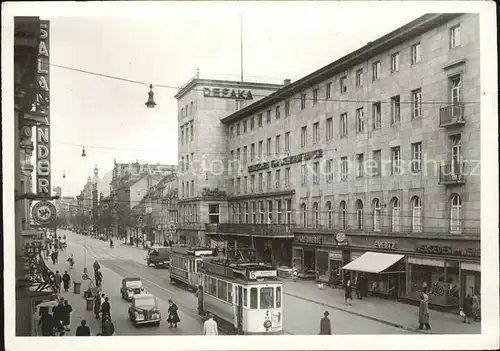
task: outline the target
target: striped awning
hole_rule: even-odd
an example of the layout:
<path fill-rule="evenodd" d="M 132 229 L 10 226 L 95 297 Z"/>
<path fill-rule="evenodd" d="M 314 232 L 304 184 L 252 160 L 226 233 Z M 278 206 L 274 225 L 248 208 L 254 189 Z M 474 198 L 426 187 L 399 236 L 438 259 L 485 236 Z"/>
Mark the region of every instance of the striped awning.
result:
<path fill-rule="evenodd" d="M 344 270 L 357 271 L 371 273 L 380 273 L 394 264 L 404 257 L 404 255 L 398 254 L 391 254 L 375 252 L 366 252 L 358 258 L 341 268 Z"/>

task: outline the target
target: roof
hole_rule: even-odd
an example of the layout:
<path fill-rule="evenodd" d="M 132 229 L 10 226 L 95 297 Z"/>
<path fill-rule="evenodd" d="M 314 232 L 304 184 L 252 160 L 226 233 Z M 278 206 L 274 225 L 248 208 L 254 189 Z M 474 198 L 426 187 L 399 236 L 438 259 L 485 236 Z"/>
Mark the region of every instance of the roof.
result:
<path fill-rule="evenodd" d="M 123 281 L 130 281 L 141 280 L 141 278 L 139 277 L 126 277 L 121 280 Z"/>
<path fill-rule="evenodd" d="M 351 53 L 327 65 L 304 77 L 249 105 L 222 119 L 221 122 L 225 124 L 234 122 L 275 104 L 298 93 L 335 75 L 343 72 L 347 69 L 363 62 L 372 57 L 382 53 L 404 41 L 407 41 L 427 31 L 462 15 L 461 13 L 450 13 L 446 14 L 426 14 L 387 34 Z"/>
<path fill-rule="evenodd" d="M 132 297 L 132 298 L 137 299 L 154 298 L 155 298 L 155 296 L 151 294 L 147 293 L 143 293 L 141 294 L 137 294 Z"/>

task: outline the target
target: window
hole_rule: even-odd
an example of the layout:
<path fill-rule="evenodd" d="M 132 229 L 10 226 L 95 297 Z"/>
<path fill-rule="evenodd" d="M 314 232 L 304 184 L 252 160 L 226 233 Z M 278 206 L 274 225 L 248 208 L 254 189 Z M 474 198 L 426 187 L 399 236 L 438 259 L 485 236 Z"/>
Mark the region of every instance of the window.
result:
<path fill-rule="evenodd" d="M 391 98 L 391 122 L 392 124 L 396 124 L 400 122 L 400 97 L 399 95 Z"/>
<path fill-rule="evenodd" d="M 314 228 L 319 228 L 319 206 L 317 202 L 314 202 L 313 207 L 314 224 Z"/>
<path fill-rule="evenodd" d="M 362 69 L 358 69 L 356 72 L 356 87 L 362 87 L 363 85 L 363 71 Z"/>
<path fill-rule="evenodd" d="M 458 25 L 451 28 L 450 29 L 450 48 L 454 48 L 458 46 L 460 46 L 460 25 Z"/>
<path fill-rule="evenodd" d="M 319 162 L 314 162 L 313 165 L 313 184 L 319 184 L 319 180 L 320 170 Z"/>
<path fill-rule="evenodd" d="M 254 130 L 255 126 L 255 117 L 251 117 L 250 122 L 250 129 L 253 130 Z"/>
<path fill-rule="evenodd" d="M 244 182 L 243 187 L 244 193 L 247 193 L 248 187 L 248 177 L 246 176 L 244 176 Z"/>
<path fill-rule="evenodd" d="M 412 143 L 411 146 L 412 164 L 411 168 L 413 172 L 420 172 L 421 170 L 422 147 L 421 142 L 420 141 L 417 143 Z"/>
<path fill-rule="evenodd" d="M 307 126 L 303 126 L 301 129 L 301 147 L 303 147 L 307 145 Z"/>
<path fill-rule="evenodd" d="M 290 132 L 286 132 L 285 135 L 285 152 L 289 152 L 290 150 Z"/>
<path fill-rule="evenodd" d="M 326 140 L 329 141 L 333 139 L 333 118 L 327 118 L 326 121 L 326 126 L 325 124 L 326 130 Z"/>
<path fill-rule="evenodd" d="M 290 170 L 291 170 L 290 168 L 286 168 L 285 171 L 285 187 L 290 187 Z"/>
<path fill-rule="evenodd" d="M 247 121 L 246 119 L 243 123 L 243 133 L 247 133 Z"/>
<path fill-rule="evenodd" d="M 281 306 L 281 287 L 276 287 L 276 308 L 280 308 Z"/>
<path fill-rule="evenodd" d="M 231 207 L 232 211 L 231 209 L 232 215 L 232 223 L 237 223 L 236 220 L 237 220 L 236 205 L 233 203 Z"/>
<path fill-rule="evenodd" d="M 358 108 L 360 109 L 356 109 L 356 129 L 357 133 L 360 133 L 364 131 L 364 112 L 363 108 Z"/>
<path fill-rule="evenodd" d="M 268 190 L 272 189 L 272 174 L 270 170 L 268 173 L 267 171 L 267 188 Z"/>
<path fill-rule="evenodd" d="M 263 117 L 262 113 L 258 115 L 258 127 L 262 127 L 263 125 Z"/>
<path fill-rule="evenodd" d="M 194 196 L 194 180 L 192 180 L 191 183 L 191 196 Z"/>
<path fill-rule="evenodd" d="M 340 90 L 341 94 L 346 93 L 347 91 L 347 77 L 343 77 L 341 78 L 340 79 Z"/>
<path fill-rule="evenodd" d="M 450 85 L 450 96 L 451 104 L 454 105 L 459 104 L 461 101 L 461 76 L 459 75 L 455 75 L 457 76 L 454 76 L 449 79 Z M 452 115 L 455 116 L 455 114 Z"/>
<path fill-rule="evenodd" d="M 235 179 L 231 179 L 231 190 L 234 194 L 236 192 L 235 183 Z"/>
<path fill-rule="evenodd" d="M 344 182 L 348 180 L 348 161 L 347 157 L 342 157 L 341 160 L 341 182 Z"/>
<path fill-rule="evenodd" d="M 184 182 L 182 182 L 182 186 L 181 197 L 184 197 L 185 190 L 185 186 Z"/>
<path fill-rule="evenodd" d="M 217 280 L 213 278 L 208 278 L 208 290 L 209 294 L 213 296 L 217 296 Z"/>
<path fill-rule="evenodd" d="M 222 300 L 227 301 L 227 283 L 223 281 L 219 280 L 217 282 L 218 287 L 217 296 L 217 297 Z"/>
<path fill-rule="evenodd" d="M 290 102 L 291 101 L 287 100 L 285 102 L 285 117 L 289 117 L 290 115 Z"/>
<path fill-rule="evenodd" d="M 276 120 L 279 120 L 280 118 L 280 106 L 276 106 L 275 111 L 275 116 Z"/>
<path fill-rule="evenodd" d="M 181 126 L 181 139 L 180 137 L 181 147 L 184 143 L 184 128 L 185 127 Z"/>
<path fill-rule="evenodd" d="M 241 190 L 241 179 L 239 176 L 237 179 L 237 193 L 239 194 Z"/>
<path fill-rule="evenodd" d="M 451 203 L 450 224 L 450 232 L 456 234 L 461 232 L 461 213 L 462 201 L 460 196 L 455 194 L 452 198 Z"/>
<path fill-rule="evenodd" d="M 344 113 L 340 115 L 340 137 L 342 138 L 347 137 L 348 133 L 348 124 L 347 113 Z"/>
<path fill-rule="evenodd" d="M 244 205 L 245 211 L 245 223 L 249 224 L 249 203 L 247 202 L 246 201 Z"/>
<path fill-rule="evenodd" d="M 400 166 L 401 158 L 400 147 L 394 147 L 392 148 L 391 149 L 391 162 L 392 174 L 395 175 L 400 174 Z"/>
<path fill-rule="evenodd" d="M 186 170 L 185 165 L 184 157 L 181 157 L 181 169 L 182 171 Z"/>
<path fill-rule="evenodd" d="M 381 127 L 381 103 L 379 102 L 372 104 L 373 120 L 373 129 L 380 129 Z"/>
<path fill-rule="evenodd" d="M 209 223 L 212 224 L 218 224 L 219 222 L 219 204 L 209 204 L 208 208 L 209 210 Z"/>
<path fill-rule="evenodd" d="M 422 206 L 421 199 L 418 197 L 414 197 L 411 202 L 412 204 L 412 232 L 421 232 L 422 230 Z"/>
<path fill-rule="evenodd" d="M 244 101 L 242 100 L 235 100 L 235 109 L 236 111 L 242 109 L 244 104 Z"/>
<path fill-rule="evenodd" d="M 333 226 L 333 209 L 332 204 L 329 200 L 326 204 L 327 216 L 327 228 L 331 229 Z"/>
<path fill-rule="evenodd" d="M 379 198 L 378 200 L 377 198 L 373 200 L 373 227 L 374 231 L 380 231 L 381 229 L 381 208 Z"/>
<path fill-rule="evenodd" d="M 412 91 L 412 118 L 416 118 L 421 117 L 422 113 L 422 104 L 421 89 L 417 89 Z"/>
<path fill-rule="evenodd" d="M 260 218 L 260 222 L 261 224 L 265 224 L 266 223 L 264 217 L 265 219 L 264 207 L 264 203 L 265 202 L 261 201 L 259 203 Z"/>
<path fill-rule="evenodd" d="M 181 108 L 181 117 L 184 117 L 184 108 Z"/>
<path fill-rule="evenodd" d="M 307 166 L 308 165 L 305 164 L 301 165 L 301 185 L 307 185 Z"/>
<path fill-rule="evenodd" d="M 247 307 L 248 305 L 247 288 L 243 288 L 242 290 L 243 296 L 243 303 L 244 307 Z"/>
<path fill-rule="evenodd" d="M 258 307 L 258 289 L 256 288 L 251 288 L 250 291 L 250 309 L 257 309 Z"/>
<path fill-rule="evenodd" d="M 302 93 L 304 94 L 301 94 L 301 109 L 305 109 L 306 105 L 306 93 Z"/>
<path fill-rule="evenodd" d="M 287 199 L 286 201 L 285 199 L 286 211 L 286 222 L 287 224 L 291 224 L 292 207 L 291 203 L 291 199 Z"/>
<path fill-rule="evenodd" d="M 252 193 L 255 192 L 255 175 L 251 175 L 251 191 Z"/>
<path fill-rule="evenodd" d="M 374 150 L 372 156 L 372 175 L 375 176 L 380 176 L 381 174 L 381 150 Z"/>
<path fill-rule="evenodd" d="M 251 144 L 250 155 L 250 162 L 253 162 L 255 159 L 255 143 L 253 143 Z"/>
<path fill-rule="evenodd" d="M 270 156 L 271 154 L 271 145 L 272 141 L 271 138 L 269 138 L 267 139 L 266 148 L 266 152 L 267 156 Z"/>
<path fill-rule="evenodd" d="M 243 151 L 243 164 L 247 164 L 248 149 L 247 146 L 244 146 Z"/>
<path fill-rule="evenodd" d="M 238 205 L 238 223 L 243 223 L 243 207 L 241 203 L 239 204 Z"/>
<path fill-rule="evenodd" d="M 313 144 L 317 144 L 319 141 L 319 122 L 317 122 L 313 124 Z"/>
<path fill-rule="evenodd" d="M 401 209 L 399 200 L 397 198 L 393 198 L 391 202 L 392 207 L 391 220 L 391 231 L 396 232 L 400 231 L 400 215 Z"/>
<path fill-rule="evenodd" d="M 315 88 L 314 90 L 313 88 L 313 105 L 317 104 L 318 102 L 319 88 Z"/>
<path fill-rule="evenodd" d="M 236 153 L 237 157 L 237 168 L 241 167 L 240 166 L 241 160 L 241 155 L 240 148 L 238 148 Z"/>
<path fill-rule="evenodd" d="M 330 99 L 331 97 L 332 83 L 330 82 L 326 84 L 326 99 Z"/>
<path fill-rule="evenodd" d="M 364 176 L 364 155 L 362 154 L 357 154 L 356 157 L 356 177 L 359 178 Z"/>
<path fill-rule="evenodd" d="M 262 162 L 264 158 L 263 155 L 264 157 L 263 150 L 263 141 L 259 141 L 258 148 L 258 152 L 259 162 Z"/>
<path fill-rule="evenodd" d="M 274 287 L 262 287 L 264 288 L 260 288 L 260 309 L 269 309 L 274 308 Z"/>
<path fill-rule="evenodd" d="M 395 53 L 391 55 L 391 73 L 394 73 L 399 71 L 399 53 Z"/>
<path fill-rule="evenodd" d="M 341 201 L 340 206 L 341 225 L 343 230 L 347 229 L 347 205 L 345 201 Z"/>
<path fill-rule="evenodd" d="M 189 155 L 186 155 L 186 170 L 189 170 Z"/>
<path fill-rule="evenodd" d="M 275 138 L 275 147 L 276 157 L 280 157 L 281 150 L 280 149 L 280 135 L 277 135 Z"/>
<path fill-rule="evenodd" d="M 281 224 L 282 220 L 282 205 L 281 200 L 276 200 L 277 222 L 277 224 Z"/>
<path fill-rule="evenodd" d="M 273 212 L 272 201 L 268 201 L 267 204 L 268 202 L 267 210 L 268 208 L 268 215 L 267 220 L 268 218 L 267 224 L 272 224 L 273 222 Z"/>
<path fill-rule="evenodd" d="M 380 61 L 377 61 L 372 64 L 372 80 L 375 81 L 380 79 L 381 64 Z"/>
<path fill-rule="evenodd" d="M 239 122 L 236 126 L 236 131 L 238 137 L 240 134 L 240 125 Z"/>
<path fill-rule="evenodd" d="M 266 123 L 269 124 L 271 123 L 271 110 L 267 110 L 266 115 Z"/>
<path fill-rule="evenodd" d="M 300 209 L 301 207 L 301 225 L 304 227 L 308 226 L 307 225 L 307 207 L 305 203 L 302 203 Z"/>
<path fill-rule="evenodd" d="M 194 121 L 190 121 L 191 133 L 191 140 L 194 140 Z"/>
<path fill-rule="evenodd" d="M 280 180 L 281 182 L 280 176 L 281 178 L 280 174 L 280 170 L 276 170 L 275 173 L 275 181 L 276 189 L 279 189 L 280 187 Z"/>
<path fill-rule="evenodd" d="M 326 183 L 331 183 L 333 180 L 333 161 L 334 160 L 330 159 L 326 161 Z"/>
<path fill-rule="evenodd" d="M 234 126 L 231 126 L 229 130 L 229 137 L 232 138 L 234 137 Z"/>
<path fill-rule="evenodd" d="M 420 62 L 421 60 L 421 48 L 420 43 L 416 43 L 411 46 L 411 64 L 413 65 Z"/>
<path fill-rule="evenodd" d="M 363 229 L 363 223 L 364 217 L 363 208 L 363 204 L 361 200 L 357 200 L 356 203 L 356 221 L 357 229 Z"/>
<path fill-rule="evenodd" d="M 263 173 L 259 173 L 259 180 L 258 189 L 260 192 L 263 191 Z"/>
<path fill-rule="evenodd" d="M 256 202 L 252 202 L 252 223 L 257 223 L 257 217 Z"/>

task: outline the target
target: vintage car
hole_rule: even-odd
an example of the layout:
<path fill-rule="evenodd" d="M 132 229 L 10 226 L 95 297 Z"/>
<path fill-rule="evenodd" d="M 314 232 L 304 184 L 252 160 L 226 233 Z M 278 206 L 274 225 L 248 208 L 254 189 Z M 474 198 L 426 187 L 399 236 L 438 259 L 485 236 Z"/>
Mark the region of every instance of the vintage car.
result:
<path fill-rule="evenodd" d="M 131 304 L 128 311 L 129 319 L 135 324 L 133 325 L 137 327 L 138 324 L 147 324 L 154 323 L 157 327 L 160 326 L 161 317 L 161 313 L 157 305 L 156 297 L 151 294 L 144 293 L 142 294 L 134 295 L 131 300 Z"/>
<path fill-rule="evenodd" d="M 122 280 L 122 286 L 120 290 L 121 295 L 124 300 L 130 301 L 134 295 L 141 294 L 146 292 L 143 285 L 141 278 L 137 277 L 128 277 L 123 279 Z"/>
<path fill-rule="evenodd" d="M 147 267 L 153 265 L 155 268 L 160 267 L 169 268 L 170 262 L 170 258 L 172 251 L 172 247 L 154 246 L 149 249 L 146 257 Z"/>

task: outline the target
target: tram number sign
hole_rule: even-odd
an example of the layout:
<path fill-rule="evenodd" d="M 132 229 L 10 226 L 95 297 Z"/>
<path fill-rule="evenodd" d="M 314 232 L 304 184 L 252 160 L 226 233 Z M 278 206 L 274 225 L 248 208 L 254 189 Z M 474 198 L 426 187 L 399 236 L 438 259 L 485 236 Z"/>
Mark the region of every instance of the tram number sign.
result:
<path fill-rule="evenodd" d="M 375 241 L 375 247 L 379 249 L 395 250 L 396 248 L 396 242 L 390 241 Z"/>
<path fill-rule="evenodd" d="M 271 270 L 273 271 L 250 271 L 249 274 L 249 279 L 254 279 L 270 277 L 276 277 L 277 275 L 277 271 L 275 270 Z"/>

